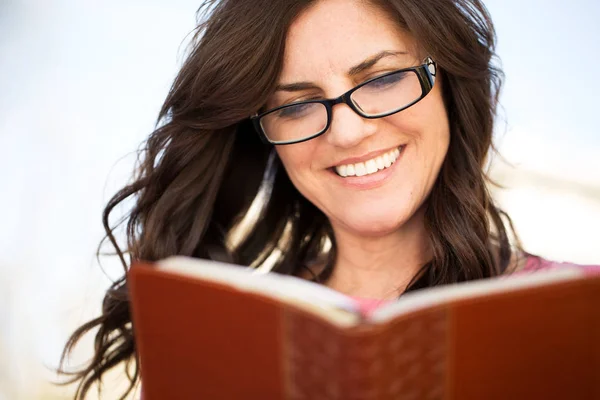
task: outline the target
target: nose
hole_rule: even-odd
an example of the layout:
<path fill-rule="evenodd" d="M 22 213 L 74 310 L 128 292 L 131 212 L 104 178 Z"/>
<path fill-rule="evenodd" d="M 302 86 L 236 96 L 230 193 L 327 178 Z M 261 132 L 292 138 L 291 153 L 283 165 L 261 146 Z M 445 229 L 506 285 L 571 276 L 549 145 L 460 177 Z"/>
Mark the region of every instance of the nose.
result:
<path fill-rule="evenodd" d="M 328 143 L 335 146 L 345 148 L 350 148 L 357 145 L 366 138 L 375 133 L 374 124 L 374 120 L 369 120 L 362 117 L 353 111 L 347 104 L 342 103 L 333 106 L 329 130 L 325 134 Z"/>

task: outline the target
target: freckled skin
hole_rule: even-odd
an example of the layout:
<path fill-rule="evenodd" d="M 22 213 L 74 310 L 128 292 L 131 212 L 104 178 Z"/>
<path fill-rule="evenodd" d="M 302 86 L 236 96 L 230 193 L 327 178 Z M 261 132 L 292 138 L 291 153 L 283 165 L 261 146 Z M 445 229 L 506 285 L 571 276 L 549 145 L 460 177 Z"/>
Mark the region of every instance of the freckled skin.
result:
<path fill-rule="evenodd" d="M 432 189 L 448 149 L 450 134 L 447 114 L 442 99 L 441 82 L 438 78 L 432 91 L 420 102 L 408 109 L 388 117 L 377 119 L 365 119 L 356 114 L 346 105 L 334 106 L 331 128 L 323 135 L 310 141 L 287 146 L 278 146 L 277 151 L 291 180 L 303 195 L 325 213 L 331 222 L 338 241 L 343 237 L 373 237 L 423 235 L 422 213 L 418 212 Z M 312 82 L 319 87 L 317 95 L 323 98 L 336 97 L 363 81 L 389 71 L 419 65 L 425 56 L 416 53 L 415 39 L 403 31 L 381 11 L 357 1 L 339 0 L 322 0 L 305 12 L 292 24 L 286 43 L 283 69 L 278 83 Z M 393 174 L 382 186 L 373 189 L 361 190 L 343 185 L 340 178 L 327 169 L 337 160 L 365 155 L 370 152 L 400 146 L 407 145 Z M 392 51 L 405 51 L 410 54 L 385 58 L 356 78 L 349 75 L 347 70 L 383 50 Z M 273 100 L 281 104 L 297 100 L 302 93 L 278 93 Z"/>

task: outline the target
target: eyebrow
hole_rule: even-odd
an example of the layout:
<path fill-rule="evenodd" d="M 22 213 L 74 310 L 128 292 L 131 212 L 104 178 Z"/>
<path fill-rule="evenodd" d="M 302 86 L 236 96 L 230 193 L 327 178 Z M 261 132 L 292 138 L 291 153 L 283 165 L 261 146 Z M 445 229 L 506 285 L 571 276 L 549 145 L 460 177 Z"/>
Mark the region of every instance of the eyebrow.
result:
<path fill-rule="evenodd" d="M 370 57 L 358 64 L 352 67 L 348 71 L 348 75 L 353 76 L 357 75 L 366 70 L 372 67 L 382 59 L 388 57 L 394 57 L 400 55 L 405 55 L 409 53 L 403 51 L 382 51 Z M 312 82 L 295 82 L 297 83 L 285 84 L 281 84 L 276 87 L 275 91 L 282 91 L 293 92 L 320 88 Z"/>

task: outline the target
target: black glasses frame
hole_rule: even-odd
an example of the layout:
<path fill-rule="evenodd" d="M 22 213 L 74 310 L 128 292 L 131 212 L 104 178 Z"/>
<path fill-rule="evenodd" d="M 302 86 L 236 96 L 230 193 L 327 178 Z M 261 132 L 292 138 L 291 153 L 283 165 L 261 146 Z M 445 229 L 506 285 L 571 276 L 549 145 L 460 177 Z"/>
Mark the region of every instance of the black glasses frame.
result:
<path fill-rule="evenodd" d="M 276 145 L 286 145 L 304 142 L 320 136 L 328 130 L 331 124 L 333 106 L 343 103 L 348 105 L 352 110 L 363 118 L 374 119 L 386 117 L 407 109 L 422 100 L 432 89 L 434 85 L 437 72 L 437 64 L 428 56 L 421 65 L 414 67 L 406 68 L 390 72 L 368 80 L 358 85 L 336 98 L 319 100 L 310 100 L 287 104 L 271 109 L 259 114 L 255 115 L 250 118 L 253 123 L 255 129 L 264 143 Z M 396 110 L 387 113 L 374 115 L 365 114 L 352 102 L 351 97 L 354 92 L 366 85 L 381 78 L 396 74 L 403 72 L 416 72 L 421 86 L 422 92 L 421 96 L 407 105 Z M 274 141 L 269 139 L 262 128 L 260 121 L 266 115 L 287 107 L 305 104 L 314 104 L 316 103 L 324 105 L 327 111 L 327 122 L 324 128 L 319 132 L 303 139 L 286 141 Z"/>

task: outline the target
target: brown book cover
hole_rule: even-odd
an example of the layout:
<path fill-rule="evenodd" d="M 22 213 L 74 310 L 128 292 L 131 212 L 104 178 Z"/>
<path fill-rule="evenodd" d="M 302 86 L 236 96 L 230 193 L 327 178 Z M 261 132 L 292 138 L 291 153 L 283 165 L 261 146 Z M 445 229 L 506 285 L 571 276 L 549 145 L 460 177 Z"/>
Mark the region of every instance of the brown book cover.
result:
<path fill-rule="evenodd" d="M 575 269 L 541 272 L 530 275 L 497 278 L 438 287 L 407 294 L 366 316 L 361 315 L 353 300 L 322 286 L 297 278 L 272 274 L 258 274 L 250 269 L 203 260 L 175 257 L 156 263 L 135 263 L 128 276 L 131 297 L 133 326 L 140 360 L 144 400 L 185 399 L 338 399 L 342 400 L 405 399 L 600 399 L 600 276 L 587 276 Z"/>

